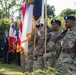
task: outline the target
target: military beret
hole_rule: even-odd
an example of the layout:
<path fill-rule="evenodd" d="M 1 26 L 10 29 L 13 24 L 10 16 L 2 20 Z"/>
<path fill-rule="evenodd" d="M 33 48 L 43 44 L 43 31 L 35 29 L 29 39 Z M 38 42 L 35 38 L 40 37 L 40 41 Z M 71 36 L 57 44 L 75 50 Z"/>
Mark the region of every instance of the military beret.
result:
<path fill-rule="evenodd" d="M 38 25 L 41 27 L 43 27 L 43 24 L 41 23 Z"/>
<path fill-rule="evenodd" d="M 36 28 L 39 28 L 39 25 L 36 25 Z"/>
<path fill-rule="evenodd" d="M 73 16 L 66 16 L 65 15 L 64 20 L 74 20 L 75 22 L 75 17 Z"/>
<path fill-rule="evenodd" d="M 53 19 L 51 22 L 51 24 L 54 23 L 59 24 L 57 25 L 61 26 L 61 21 Z"/>
<path fill-rule="evenodd" d="M 43 24 L 41 23 L 37 25 L 36 24 L 36 28 L 43 27 Z"/>

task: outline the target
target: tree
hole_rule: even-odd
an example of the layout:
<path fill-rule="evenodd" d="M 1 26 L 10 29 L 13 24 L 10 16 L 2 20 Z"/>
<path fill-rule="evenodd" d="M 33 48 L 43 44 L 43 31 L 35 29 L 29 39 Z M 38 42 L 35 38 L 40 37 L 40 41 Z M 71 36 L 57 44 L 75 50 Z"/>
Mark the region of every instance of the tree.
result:
<path fill-rule="evenodd" d="M 48 18 L 55 17 L 55 9 L 54 6 L 47 5 L 47 16 Z M 44 9 L 44 14 L 45 14 L 45 9 Z M 44 8 L 46 8 L 44 7 Z"/>
<path fill-rule="evenodd" d="M 67 15 L 71 15 L 76 16 L 76 10 L 68 8 L 63 10 L 62 10 L 59 16 L 63 17 Z"/>
<path fill-rule="evenodd" d="M 0 0 L 0 7 L 1 5 L 0 14 L 0 18 L 5 18 L 3 17 L 9 18 L 13 16 L 15 12 L 20 10 L 22 4 L 22 0 Z"/>
<path fill-rule="evenodd" d="M 55 10 L 54 6 L 47 5 L 47 16 L 50 17 L 55 17 Z"/>
<path fill-rule="evenodd" d="M 5 30 L 8 29 L 9 30 L 11 24 L 9 20 L 5 18 L 1 18 L 3 19 L 0 19 L 0 36 L 2 36 L 3 35 Z"/>

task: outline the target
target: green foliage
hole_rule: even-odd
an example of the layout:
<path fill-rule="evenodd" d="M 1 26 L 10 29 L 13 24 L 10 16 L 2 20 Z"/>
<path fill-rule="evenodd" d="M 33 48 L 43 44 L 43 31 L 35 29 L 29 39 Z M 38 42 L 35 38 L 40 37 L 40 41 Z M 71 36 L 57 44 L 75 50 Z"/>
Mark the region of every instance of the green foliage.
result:
<path fill-rule="evenodd" d="M 32 71 L 34 72 L 28 73 L 30 72 L 26 72 L 22 75 L 76 75 L 76 68 L 73 66 L 68 66 L 70 65 L 66 66 L 68 65 L 64 66 L 66 65 L 61 65 L 59 66 L 58 64 L 58 66 L 54 68 L 50 67 L 47 68 L 42 70 L 40 69 Z"/>
<path fill-rule="evenodd" d="M 54 6 L 51 6 L 47 4 L 47 15 L 48 18 L 55 17 L 55 10 Z M 44 14 L 45 16 L 45 11 L 46 9 L 44 9 Z M 45 6 L 43 7 L 45 8 Z"/>
<path fill-rule="evenodd" d="M 29 0 L 31 2 L 29 3 L 34 3 L 34 0 Z M 28 0 L 27 0 L 27 1 L 28 1 Z"/>
<path fill-rule="evenodd" d="M 9 30 L 11 24 L 9 20 L 5 18 L 1 18 L 3 19 L 0 19 L 0 35 L 4 35 L 3 34 L 6 28 L 7 29 Z"/>
<path fill-rule="evenodd" d="M 52 29 L 51 20 L 53 19 L 57 19 L 61 21 L 61 25 L 60 30 L 65 29 L 65 27 L 64 18 L 62 17 L 57 17 L 53 18 L 48 18 L 47 20 L 48 26 L 51 30 Z"/>
<path fill-rule="evenodd" d="M 34 3 L 34 0 L 31 0 L 31 3 Z"/>
<path fill-rule="evenodd" d="M 18 19 L 16 20 L 18 27 L 19 30 L 20 20 L 20 19 Z"/>
<path fill-rule="evenodd" d="M 71 15 L 76 16 L 76 10 L 68 8 L 63 10 L 62 10 L 59 16 L 63 17 L 67 15 Z"/>
<path fill-rule="evenodd" d="M 41 70 L 39 69 L 34 71 L 30 73 L 29 72 L 25 72 L 24 75 L 59 75 L 64 74 L 62 72 L 54 68 L 50 67 L 46 68 L 48 69 Z"/>
<path fill-rule="evenodd" d="M 54 6 L 47 5 L 47 15 L 50 19 L 50 17 L 54 17 L 55 15 L 55 10 Z"/>

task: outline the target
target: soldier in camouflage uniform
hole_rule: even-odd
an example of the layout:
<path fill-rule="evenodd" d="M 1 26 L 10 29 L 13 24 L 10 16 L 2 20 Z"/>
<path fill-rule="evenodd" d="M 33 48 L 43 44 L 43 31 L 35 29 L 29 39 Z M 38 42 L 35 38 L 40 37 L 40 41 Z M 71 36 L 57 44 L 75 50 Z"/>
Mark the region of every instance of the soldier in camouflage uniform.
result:
<path fill-rule="evenodd" d="M 35 43 L 37 47 L 37 42 L 38 42 L 39 38 L 39 34 L 40 35 L 42 34 L 37 33 L 39 27 L 37 25 L 36 30 L 33 34 L 32 34 L 30 42 L 29 40 L 28 50 L 29 48 L 28 52 L 28 56 L 25 58 L 25 72 L 32 72 L 33 70 L 33 64 L 34 62 L 33 61 L 35 52 L 34 54 L 33 50 L 34 52 L 34 34 L 36 34 L 36 39 L 38 40 L 35 41 L 36 43 Z"/>
<path fill-rule="evenodd" d="M 60 68 L 62 68 L 63 70 L 64 66 L 67 66 L 69 68 L 71 66 L 75 66 L 76 64 L 76 30 L 75 21 L 75 17 L 73 16 L 66 16 L 64 17 L 65 21 L 65 25 L 67 29 L 68 27 L 68 30 L 64 37 L 59 41 L 61 41 L 62 51 L 61 55 L 60 55 L 58 63 L 57 62 L 56 67 L 59 67 L 60 64 Z M 68 70 L 70 71 L 70 74 L 69 75 L 74 73 L 76 75 L 76 72 L 75 73 L 74 69 L 76 70 L 76 67 L 72 70 Z M 67 75 L 66 73 L 65 75 Z"/>
<path fill-rule="evenodd" d="M 34 34 L 32 34 L 31 39 L 28 43 L 28 55 L 25 59 L 25 72 L 32 72 L 33 70 L 33 56 L 34 44 Z"/>
<path fill-rule="evenodd" d="M 25 57 L 22 51 L 20 53 L 20 61 L 21 65 L 20 63 L 22 71 L 24 74 L 25 70 Z"/>
<path fill-rule="evenodd" d="M 20 58 L 21 64 L 22 72 L 32 72 L 33 70 L 33 55 L 34 43 L 34 34 L 32 34 L 31 39 L 28 44 L 29 44 L 28 47 L 29 51 L 28 49 L 28 56 L 27 57 L 25 56 L 24 55 L 23 51 L 20 52 L 20 56 L 21 60 Z"/>
<path fill-rule="evenodd" d="M 44 37 L 44 27 L 43 27 L 43 24 L 39 24 L 38 26 L 35 27 L 38 27 L 38 35 L 36 35 L 38 37 L 36 38 L 37 41 L 36 43 L 36 50 L 34 51 L 34 60 L 33 61 L 35 62 L 33 63 L 33 70 L 42 69 L 44 68 L 43 54 L 44 54 L 44 49 L 43 49 L 44 48 L 44 41 L 45 39 L 44 39 L 45 37 Z M 39 27 L 38 26 L 39 26 Z"/>
<path fill-rule="evenodd" d="M 46 57 L 46 61 L 44 62 L 46 62 L 45 67 L 49 67 L 47 66 L 53 67 L 57 60 L 61 52 L 60 50 L 61 46 L 58 44 L 60 44 L 59 41 L 53 46 L 55 47 L 50 48 L 48 44 L 47 45 L 46 52 L 43 56 L 45 60 Z M 53 32 L 52 31 L 51 36 L 48 42 L 47 43 L 51 42 L 52 39 L 57 36 L 60 32 L 59 27 L 60 29 L 61 23 L 59 20 L 55 20 L 55 19 L 51 21 Z M 50 46 L 51 46 L 51 45 L 50 44 Z"/>

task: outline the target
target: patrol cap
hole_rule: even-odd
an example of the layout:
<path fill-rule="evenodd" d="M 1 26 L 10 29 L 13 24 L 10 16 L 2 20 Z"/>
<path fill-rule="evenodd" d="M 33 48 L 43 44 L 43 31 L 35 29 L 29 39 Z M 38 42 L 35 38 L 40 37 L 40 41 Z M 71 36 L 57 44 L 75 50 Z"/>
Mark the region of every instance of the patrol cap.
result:
<path fill-rule="evenodd" d="M 43 24 L 41 23 L 37 25 L 36 24 L 36 28 L 43 27 Z"/>
<path fill-rule="evenodd" d="M 51 22 L 51 24 L 54 23 L 59 24 L 57 25 L 61 26 L 61 22 L 62 21 L 53 19 Z"/>
<path fill-rule="evenodd" d="M 66 16 L 65 15 L 64 20 L 74 20 L 75 22 L 75 17 L 73 16 Z"/>

